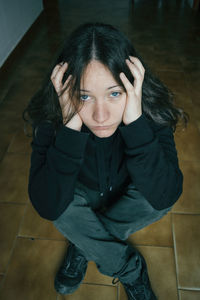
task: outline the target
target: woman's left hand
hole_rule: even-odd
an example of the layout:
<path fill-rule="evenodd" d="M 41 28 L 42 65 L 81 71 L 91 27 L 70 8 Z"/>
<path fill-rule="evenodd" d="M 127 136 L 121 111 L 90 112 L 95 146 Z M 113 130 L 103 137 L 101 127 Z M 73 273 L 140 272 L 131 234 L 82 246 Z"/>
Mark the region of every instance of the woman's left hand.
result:
<path fill-rule="evenodd" d="M 138 58 L 131 56 L 129 56 L 130 60 L 126 59 L 126 62 L 134 78 L 134 82 L 132 85 L 124 73 L 120 73 L 120 77 L 123 83 L 127 93 L 126 104 L 125 109 L 123 115 L 123 122 L 126 126 L 127 125 L 134 121 L 142 115 L 142 85 L 143 83 L 145 70 L 142 64 Z"/>

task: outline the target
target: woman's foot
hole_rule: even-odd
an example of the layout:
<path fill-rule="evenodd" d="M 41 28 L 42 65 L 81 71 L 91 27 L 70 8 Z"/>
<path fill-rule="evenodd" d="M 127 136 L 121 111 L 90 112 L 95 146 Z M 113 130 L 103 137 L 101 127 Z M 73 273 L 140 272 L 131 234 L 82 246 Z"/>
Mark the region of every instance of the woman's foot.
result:
<path fill-rule="evenodd" d="M 74 292 L 80 285 L 82 281 L 84 278 L 87 268 L 87 261 L 83 255 L 74 244 L 70 243 L 69 244 L 65 258 L 63 263 L 56 275 L 54 285 L 57 292 L 61 294 L 70 294 Z"/>
<path fill-rule="evenodd" d="M 119 276 L 117 281 L 115 277 L 112 282 L 114 284 L 120 281 L 123 285 L 128 297 L 128 300 L 157 300 L 157 299 L 152 289 L 149 278 L 148 274 L 147 267 L 144 257 L 140 254 L 139 254 L 141 259 L 142 265 L 141 273 L 139 278 L 136 280 L 132 282 L 127 282 L 120 278 L 120 276 Z"/>

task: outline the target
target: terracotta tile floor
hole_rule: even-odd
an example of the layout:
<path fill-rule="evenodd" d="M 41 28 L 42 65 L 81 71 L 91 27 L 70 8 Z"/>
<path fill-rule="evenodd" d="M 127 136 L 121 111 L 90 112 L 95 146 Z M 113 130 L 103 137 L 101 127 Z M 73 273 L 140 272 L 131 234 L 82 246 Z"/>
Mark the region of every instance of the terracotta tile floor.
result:
<path fill-rule="evenodd" d="M 66 1 L 45 1 L 49 4 L 29 34 L 27 42 L 1 75 L 0 104 L 0 126 L 1 130 L 0 149 L 0 299 L 5 300 L 19 299 L 24 300 L 62 300 L 66 299 L 77 300 L 127 300 L 123 287 L 119 283 L 112 285 L 112 278 L 99 273 L 94 262 L 89 262 L 86 276 L 82 285 L 75 293 L 69 296 L 63 296 L 56 294 L 53 285 L 54 277 L 67 248 L 67 242 L 49 221 L 40 218 L 30 204 L 27 193 L 28 175 L 30 164 L 31 140 L 24 135 L 21 112 L 32 95 L 36 92 L 52 61 L 52 58 L 62 42 L 66 34 L 82 22 L 89 21 L 100 21 L 117 25 L 129 36 L 140 53 L 152 69 L 171 89 L 174 93 L 176 103 L 184 108 L 190 115 L 191 120 L 186 130 L 177 129 L 175 137 L 180 162 L 180 166 L 184 174 L 184 191 L 178 202 L 174 206 L 172 211 L 161 220 L 131 235 L 129 239 L 141 252 L 146 259 L 153 288 L 159 300 L 195 300 L 200 299 L 200 174 L 200 20 L 199 12 L 192 11 L 186 1 L 176 0 L 161 1 L 147 0 L 134 1 L 108 0 L 97 1 L 89 0 Z"/>

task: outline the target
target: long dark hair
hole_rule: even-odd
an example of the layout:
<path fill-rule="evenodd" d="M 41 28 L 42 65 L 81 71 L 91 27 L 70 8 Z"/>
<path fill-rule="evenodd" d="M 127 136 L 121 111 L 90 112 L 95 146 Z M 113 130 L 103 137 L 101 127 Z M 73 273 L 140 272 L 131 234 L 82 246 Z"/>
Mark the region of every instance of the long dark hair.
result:
<path fill-rule="evenodd" d="M 24 120 L 32 125 L 36 125 L 44 120 L 52 121 L 57 129 L 62 123 L 66 124 L 73 116 L 83 104 L 80 99 L 80 84 L 82 76 L 90 61 L 94 59 L 99 61 L 107 67 L 111 72 L 114 78 L 118 84 L 124 86 L 119 76 L 120 71 L 125 73 L 130 82 L 135 81 L 124 60 L 132 56 L 138 57 L 145 69 L 145 74 L 142 89 L 142 109 L 147 118 L 152 120 L 162 125 L 171 126 L 175 132 L 177 123 L 181 119 L 186 126 L 188 119 L 188 115 L 181 109 L 174 106 L 173 99 L 173 94 L 152 72 L 134 48 L 132 44 L 126 36 L 116 28 L 111 25 L 95 22 L 97 23 L 86 23 L 75 29 L 67 39 L 62 50 L 53 64 L 45 81 L 40 89 L 32 98 L 23 112 L 22 116 Z M 70 94 L 71 112 L 66 120 L 63 120 L 58 96 L 51 81 L 50 76 L 54 67 L 61 62 L 68 62 L 68 68 L 63 78 L 63 83 L 71 73 L 73 77 L 69 84 Z"/>

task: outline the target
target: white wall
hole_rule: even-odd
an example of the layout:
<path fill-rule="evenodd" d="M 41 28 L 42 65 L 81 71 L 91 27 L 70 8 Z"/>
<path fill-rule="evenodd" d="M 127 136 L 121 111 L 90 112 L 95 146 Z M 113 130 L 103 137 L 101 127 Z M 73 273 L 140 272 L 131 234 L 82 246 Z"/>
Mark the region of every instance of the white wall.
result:
<path fill-rule="evenodd" d="M 39 15 L 43 9 L 43 5 L 42 0 L 0 0 L 0 68 L 4 62 L 15 47 Z"/>

